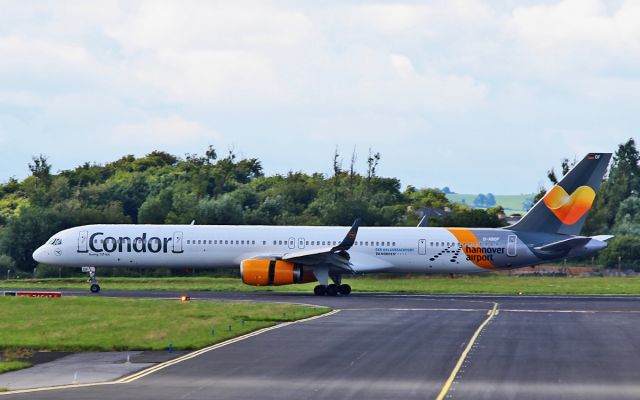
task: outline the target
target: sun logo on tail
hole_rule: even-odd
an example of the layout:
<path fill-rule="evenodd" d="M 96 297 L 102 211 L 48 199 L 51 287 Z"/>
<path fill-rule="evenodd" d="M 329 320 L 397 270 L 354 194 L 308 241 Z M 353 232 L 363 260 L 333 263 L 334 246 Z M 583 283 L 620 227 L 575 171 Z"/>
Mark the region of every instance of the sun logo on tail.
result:
<path fill-rule="evenodd" d="M 570 225 L 574 224 L 580 220 L 586 212 L 590 210 L 596 195 L 594 190 L 590 187 L 586 186 L 580 186 L 570 195 L 560 186 L 556 185 L 547 193 L 543 199 L 544 203 L 551 212 L 561 221 L 565 224 Z"/>

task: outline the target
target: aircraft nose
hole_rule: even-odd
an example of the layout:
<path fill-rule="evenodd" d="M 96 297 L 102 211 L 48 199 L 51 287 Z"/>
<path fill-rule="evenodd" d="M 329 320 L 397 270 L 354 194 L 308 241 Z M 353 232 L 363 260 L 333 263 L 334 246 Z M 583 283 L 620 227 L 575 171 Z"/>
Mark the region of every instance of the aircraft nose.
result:
<path fill-rule="evenodd" d="M 32 256 L 35 261 L 39 263 L 45 263 L 46 261 L 46 256 L 48 255 L 48 251 L 45 248 L 45 246 L 41 246 L 33 252 Z"/>

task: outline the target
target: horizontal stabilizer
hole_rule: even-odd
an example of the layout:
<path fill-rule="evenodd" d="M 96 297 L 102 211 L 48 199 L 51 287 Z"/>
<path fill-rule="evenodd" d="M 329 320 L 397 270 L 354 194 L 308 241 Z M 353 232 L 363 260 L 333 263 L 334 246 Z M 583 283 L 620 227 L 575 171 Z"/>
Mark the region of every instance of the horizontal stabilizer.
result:
<path fill-rule="evenodd" d="M 535 250 L 545 252 L 552 252 L 567 251 L 573 248 L 583 246 L 593 239 L 589 237 L 578 236 L 544 245 L 544 246 L 535 247 Z"/>
<path fill-rule="evenodd" d="M 597 236 L 592 236 L 591 238 L 596 240 L 605 242 L 609 240 L 615 236 L 613 235 L 595 235 Z"/>

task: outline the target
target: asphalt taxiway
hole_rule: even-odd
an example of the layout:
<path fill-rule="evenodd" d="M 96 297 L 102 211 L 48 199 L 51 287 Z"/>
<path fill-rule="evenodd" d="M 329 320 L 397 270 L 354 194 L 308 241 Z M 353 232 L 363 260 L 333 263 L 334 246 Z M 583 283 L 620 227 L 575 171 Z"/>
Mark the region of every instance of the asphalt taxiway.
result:
<path fill-rule="evenodd" d="M 331 315 L 270 330 L 201 354 L 123 383 L 90 386 L 48 391 L 9 394 L 1 397 L 20 399 L 253 399 L 307 398 L 312 399 L 434 399 L 439 397 L 452 399 L 638 399 L 640 393 L 640 298 L 622 297 L 504 296 L 451 296 L 355 294 L 347 297 L 320 297 L 304 294 L 257 292 L 192 292 L 192 299 L 206 300 L 284 302 L 324 305 L 340 311 Z M 100 296 L 175 298 L 181 293 L 153 292 L 122 292 L 105 290 Z M 81 292 L 64 292 L 68 294 L 85 294 Z"/>

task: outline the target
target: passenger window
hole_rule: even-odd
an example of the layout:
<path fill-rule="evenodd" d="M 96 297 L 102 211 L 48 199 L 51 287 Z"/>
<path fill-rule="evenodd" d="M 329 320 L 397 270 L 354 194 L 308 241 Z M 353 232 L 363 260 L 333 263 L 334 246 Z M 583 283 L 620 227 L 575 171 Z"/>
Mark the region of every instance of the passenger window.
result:
<path fill-rule="evenodd" d="M 228 245 L 228 240 L 225 240 L 225 245 Z"/>

